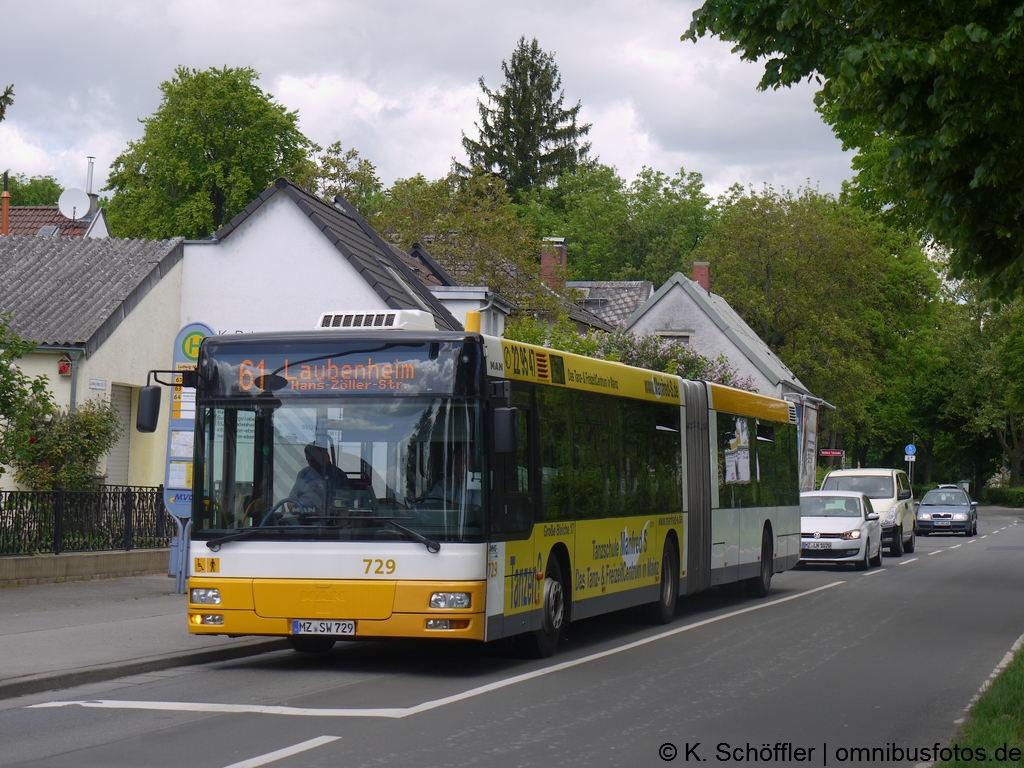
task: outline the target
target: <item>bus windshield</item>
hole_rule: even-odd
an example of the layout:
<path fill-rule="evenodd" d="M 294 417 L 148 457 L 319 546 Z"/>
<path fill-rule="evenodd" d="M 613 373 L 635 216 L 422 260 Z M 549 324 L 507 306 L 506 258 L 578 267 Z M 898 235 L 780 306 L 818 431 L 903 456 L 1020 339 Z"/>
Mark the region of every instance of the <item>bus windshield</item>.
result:
<path fill-rule="evenodd" d="M 264 405 L 253 400 L 202 407 L 197 414 L 193 539 L 207 540 L 246 529 L 246 540 L 410 540 L 407 528 L 438 542 L 483 541 L 485 530 L 481 488 L 480 415 L 476 401 L 445 397 L 376 398 L 361 396 L 353 398 L 274 399 Z"/>

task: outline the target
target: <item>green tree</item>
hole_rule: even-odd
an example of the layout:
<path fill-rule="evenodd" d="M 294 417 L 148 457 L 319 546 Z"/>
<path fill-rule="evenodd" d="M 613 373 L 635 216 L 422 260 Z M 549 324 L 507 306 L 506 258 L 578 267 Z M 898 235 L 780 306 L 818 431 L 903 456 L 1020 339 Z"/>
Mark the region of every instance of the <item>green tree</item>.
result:
<path fill-rule="evenodd" d="M 46 376 L 41 376 L 31 379 L 19 368 L 18 361 L 35 348 L 35 344 L 20 338 L 10 327 L 10 314 L 0 314 L 0 474 L 4 474 L 5 466 L 15 465 L 21 450 L 33 436 L 34 425 L 45 420 L 54 410 L 49 396 Z"/>
<path fill-rule="evenodd" d="M 398 181 L 386 192 L 382 210 L 370 219 L 370 224 L 387 239 L 406 250 L 418 242 L 425 246 L 434 258 L 462 285 L 484 285 L 512 302 L 518 311 L 529 309 L 541 311 L 553 308 L 557 303 L 553 294 L 542 285 L 539 279 L 539 243 L 534 229 L 516 216 L 503 180 L 490 174 L 475 174 L 465 179 L 454 175 L 432 182 L 420 176 Z"/>
<path fill-rule="evenodd" d="M 6 109 L 13 104 L 14 90 L 13 91 L 14 86 L 11 84 L 5 88 L 0 97 L 0 121 L 4 120 L 6 116 Z"/>
<path fill-rule="evenodd" d="M 929 323 L 928 307 L 939 282 L 915 241 L 872 220 L 865 212 L 810 189 L 780 193 L 769 187 L 725 202 L 717 226 L 693 252 L 693 259 L 711 262 L 713 286 L 811 391 L 839 408 L 830 418 L 830 428 L 842 434 L 848 451 L 859 448 L 865 453 L 874 438 L 889 450 L 897 435 L 909 437 L 913 425 L 908 410 L 913 401 L 905 395 L 911 383 L 905 380 L 911 352 Z M 877 415 L 882 403 L 888 408 L 886 420 Z"/>
<path fill-rule="evenodd" d="M 112 163 L 108 189 L 115 193 L 106 211 L 113 231 L 120 237 L 167 238 L 177 236 L 202 239 L 225 224 L 277 178 L 302 169 L 311 142 L 297 129 L 298 112 L 289 112 L 256 85 L 258 75 L 252 68 L 213 68 L 203 71 L 179 67 L 172 80 L 162 83 L 163 100 L 154 115 L 141 121 L 145 127 L 143 137 L 129 145 Z"/>
<path fill-rule="evenodd" d="M 311 146 L 311 157 L 302 165 L 300 171 L 292 178 L 296 183 L 311 193 L 331 202 L 339 195 L 356 208 L 365 218 L 380 210 L 383 204 L 383 187 L 377 174 L 376 168 L 369 160 L 362 158 L 356 149 L 343 149 L 340 141 L 336 141 L 325 150 L 315 144 Z"/>
<path fill-rule="evenodd" d="M 926 0 L 882 4 L 848 0 L 795 0 L 783 4 L 772 0 L 705 0 L 683 38 L 694 40 L 709 33 L 731 42 L 744 60 L 765 62 L 760 89 L 784 87 L 814 76 L 822 86 L 815 98 L 823 115 L 846 146 L 876 151 L 876 137 L 883 137 L 889 153 L 883 182 L 868 178 L 864 184 L 880 190 L 890 203 L 909 198 L 925 215 L 928 232 L 953 249 L 952 269 L 956 275 L 974 274 L 986 280 L 990 293 L 1006 296 L 1024 290 L 1024 165 L 1018 161 L 1024 141 L 1024 8 L 1018 1 Z"/>
<path fill-rule="evenodd" d="M 681 170 L 673 177 L 645 166 L 632 183 L 626 184 L 613 167 L 595 163 L 582 166 L 572 173 L 561 176 L 552 187 L 535 189 L 523 196 L 517 207 L 520 216 L 533 222 L 542 236 L 561 236 L 566 238 L 570 273 L 575 280 L 650 280 L 659 285 L 682 267 L 686 257 L 711 230 L 717 214 L 710 198 L 705 191 L 701 175 Z"/>
<path fill-rule="evenodd" d="M 122 429 L 115 409 L 111 404 L 95 400 L 85 402 L 72 411 L 62 409 L 42 415 L 36 414 L 31 421 L 31 435 L 20 447 L 15 460 L 15 478 L 18 483 L 39 490 L 90 490 L 99 485 L 102 479 L 98 474 L 98 462 L 115 444 Z"/>
<path fill-rule="evenodd" d="M 562 174 L 570 172 L 587 156 L 591 144 L 579 142 L 590 130 L 591 124 L 577 124 L 581 103 L 564 109 L 564 92 L 561 88 L 561 78 L 553 55 L 541 50 L 535 38 L 529 43 L 521 37 L 509 61 L 501 61 L 505 81 L 497 91 L 489 90 L 482 76 L 478 81 L 486 101 L 478 101 L 480 122 L 476 124 L 480 139 L 473 140 L 463 134 L 462 144 L 468 156 L 468 167 L 455 161 L 454 168 L 465 176 L 473 167 L 494 173 L 504 179 L 513 194 L 547 184 Z"/>
<path fill-rule="evenodd" d="M 60 196 L 64 189 L 54 177 L 48 175 L 28 177 L 20 173 L 9 177 L 10 205 L 15 206 L 56 206 Z"/>

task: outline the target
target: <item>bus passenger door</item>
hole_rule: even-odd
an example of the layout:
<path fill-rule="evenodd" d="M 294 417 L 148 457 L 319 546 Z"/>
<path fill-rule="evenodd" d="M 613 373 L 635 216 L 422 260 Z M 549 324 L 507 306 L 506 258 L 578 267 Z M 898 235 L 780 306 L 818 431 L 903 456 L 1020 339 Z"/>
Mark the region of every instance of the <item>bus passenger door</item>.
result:
<path fill-rule="evenodd" d="M 492 454 L 491 501 L 490 508 L 491 548 L 504 549 L 502 571 L 504 575 L 503 624 L 502 635 L 507 636 L 531 629 L 531 613 L 540 594 L 540 585 L 536 573 L 544 567 L 538 564 L 532 535 L 535 517 L 534 446 L 535 437 L 530 392 L 513 388 L 510 405 L 518 409 L 518 450 L 516 454 Z M 488 606 L 489 615 L 493 607 Z"/>

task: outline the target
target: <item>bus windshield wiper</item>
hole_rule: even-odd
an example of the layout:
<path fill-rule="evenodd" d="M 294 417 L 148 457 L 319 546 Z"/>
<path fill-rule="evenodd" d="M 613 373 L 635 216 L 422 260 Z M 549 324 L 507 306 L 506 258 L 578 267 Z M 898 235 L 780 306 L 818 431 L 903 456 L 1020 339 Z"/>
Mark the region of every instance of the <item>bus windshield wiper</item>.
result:
<path fill-rule="evenodd" d="M 410 520 L 414 518 L 410 517 L 385 517 L 370 514 L 366 515 L 350 515 L 340 516 L 336 519 L 357 520 L 367 520 L 378 521 L 389 524 L 401 532 L 418 542 L 423 544 L 430 553 L 437 553 L 440 549 L 440 543 L 424 535 L 397 522 L 399 520 Z"/>
<path fill-rule="evenodd" d="M 238 530 L 228 534 L 206 541 L 207 547 L 213 551 L 218 551 L 223 543 L 245 538 L 258 532 L 271 531 L 281 531 L 289 529 L 301 529 L 320 528 L 320 526 L 312 525 L 275 525 L 271 526 L 255 526 Z"/>

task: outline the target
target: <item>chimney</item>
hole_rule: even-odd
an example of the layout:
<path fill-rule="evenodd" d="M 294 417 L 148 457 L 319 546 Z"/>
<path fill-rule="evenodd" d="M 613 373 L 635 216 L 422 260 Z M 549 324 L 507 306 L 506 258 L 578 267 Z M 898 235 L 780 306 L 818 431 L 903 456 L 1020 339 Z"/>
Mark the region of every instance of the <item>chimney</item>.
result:
<path fill-rule="evenodd" d="M 95 157 L 87 156 L 88 164 L 86 192 L 90 202 L 89 212 L 86 216 L 91 217 L 95 215 L 99 209 L 99 198 L 98 194 L 94 193 L 92 188 L 93 182 L 94 163 Z"/>
<path fill-rule="evenodd" d="M 3 177 L 3 190 L 0 194 L 0 235 L 9 235 L 9 206 L 10 194 L 8 190 L 8 172 L 5 171 Z"/>
<path fill-rule="evenodd" d="M 542 241 L 541 264 L 541 278 L 552 289 L 560 292 L 565 290 L 566 284 L 567 260 L 567 250 L 564 237 L 545 237 Z"/>
<path fill-rule="evenodd" d="M 702 286 L 706 292 L 710 294 L 710 264 L 707 262 L 694 262 L 693 267 L 693 280 Z"/>

